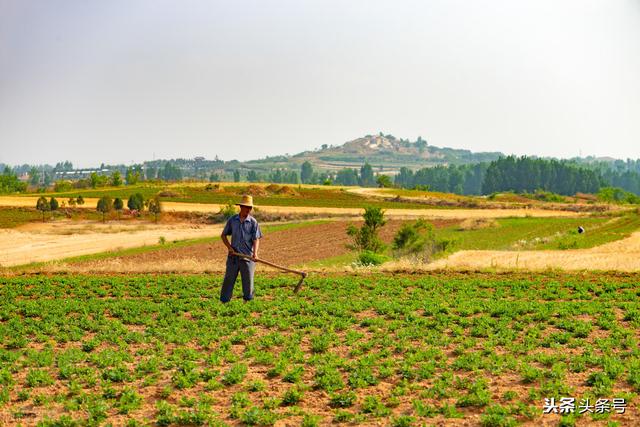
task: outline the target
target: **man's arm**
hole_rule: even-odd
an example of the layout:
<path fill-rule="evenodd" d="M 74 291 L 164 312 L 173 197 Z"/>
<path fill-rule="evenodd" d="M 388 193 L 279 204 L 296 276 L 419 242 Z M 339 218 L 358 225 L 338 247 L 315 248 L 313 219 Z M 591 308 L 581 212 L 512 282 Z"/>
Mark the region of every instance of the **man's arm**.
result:
<path fill-rule="evenodd" d="M 230 243 L 226 234 L 223 232 L 221 236 L 221 239 L 224 244 L 227 248 L 229 252 L 233 252 L 233 248 Z"/>
<path fill-rule="evenodd" d="M 259 243 L 259 239 L 255 239 L 253 242 L 253 257 L 254 259 L 258 258 Z"/>
<path fill-rule="evenodd" d="M 232 234 L 231 233 L 231 219 L 228 219 L 226 223 L 221 234 L 221 239 L 223 243 L 227 248 L 229 252 L 233 252 L 233 248 L 230 243 L 227 236 Z"/>

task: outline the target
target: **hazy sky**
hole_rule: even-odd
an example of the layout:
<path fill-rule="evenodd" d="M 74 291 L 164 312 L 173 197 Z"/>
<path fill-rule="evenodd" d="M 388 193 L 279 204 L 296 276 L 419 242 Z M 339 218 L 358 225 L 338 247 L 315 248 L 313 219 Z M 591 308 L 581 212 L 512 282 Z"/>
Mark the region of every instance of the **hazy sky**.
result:
<path fill-rule="evenodd" d="M 419 135 L 433 145 L 484 151 L 569 157 L 580 154 L 640 158 L 640 0 L 415 0 L 349 0 L 101 1 L 0 0 L 0 162 L 15 164 L 71 160 L 76 166 L 138 161 L 147 159 L 201 156 L 243 160 L 312 149 L 324 144 L 337 144 L 378 131 L 413 140 Z"/>

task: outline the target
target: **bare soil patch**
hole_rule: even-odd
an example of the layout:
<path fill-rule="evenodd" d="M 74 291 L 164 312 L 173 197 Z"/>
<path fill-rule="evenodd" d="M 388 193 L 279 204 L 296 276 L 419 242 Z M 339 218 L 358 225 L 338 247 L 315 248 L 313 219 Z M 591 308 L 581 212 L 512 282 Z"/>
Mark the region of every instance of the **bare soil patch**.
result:
<path fill-rule="evenodd" d="M 222 226 L 206 226 L 194 224 L 173 224 L 169 225 L 146 223 L 81 223 L 74 221 L 60 220 L 48 223 L 31 223 L 16 229 L 0 229 L 0 266 L 4 267 L 30 263 L 47 261 L 88 254 L 147 245 L 156 245 L 161 237 L 169 241 L 220 235 Z"/>

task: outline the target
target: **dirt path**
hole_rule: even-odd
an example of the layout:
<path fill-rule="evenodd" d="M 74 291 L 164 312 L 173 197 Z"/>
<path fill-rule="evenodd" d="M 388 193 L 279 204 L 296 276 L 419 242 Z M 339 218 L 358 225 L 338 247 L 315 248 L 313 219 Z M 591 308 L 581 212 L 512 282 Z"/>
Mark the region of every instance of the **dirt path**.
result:
<path fill-rule="evenodd" d="M 62 220 L 51 223 L 40 224 L 32 223 L 16 229 L 0 229 L 0 266 L 9 266 L 46 261 L 112 250 L 157 244 L 160 237 L 164 236 L 167 241 L 214 236 L 220 235 L 221 226 L 206 226 L 190 224 L 165 225 L 145 224 L 109 224 L 89 223 L 79 224 L 75 222 Z"/>
<path fill-rule="evenodd" d="M 489 251 L 477 250 L 461 251 L 429 265 L 427 269 L 435 269 L 474 270 L 492 268 L 510 270 L 514 269 L 525 270 L 540 270 L 551 269 L 574 270 L 604 270 L 627 271 L 640 271 L 640 231 L 624 239 L 587 249 L 564 250 L 524 251 Z"/>
<path fill-rule="evenodd" d="M 453 219 L 523 217 L 527 216 L 536 217 L 575 217 L 587 214 L 575 212 L 537 209 L 443 209 L 385 209 L 386 217 L 399 219 L 404 218 Z M 362 214 L 365 209 L 357 208 L 313 207 L 271 206 L 258 206 L 259 210 L 270 213 L 309 213 L 353 216 Z M 163 202 L 162 206 L 165 211 L 218 213 L 222 205 L 217 204 L 211 204 L 176 202 Z M 14 197 L 5 196 L 0 198 L 0 206 L 35 207 L 37 197 Z M 85 201 L 85 206 L 95 206 L 98 199 L 88 197 Z"/>

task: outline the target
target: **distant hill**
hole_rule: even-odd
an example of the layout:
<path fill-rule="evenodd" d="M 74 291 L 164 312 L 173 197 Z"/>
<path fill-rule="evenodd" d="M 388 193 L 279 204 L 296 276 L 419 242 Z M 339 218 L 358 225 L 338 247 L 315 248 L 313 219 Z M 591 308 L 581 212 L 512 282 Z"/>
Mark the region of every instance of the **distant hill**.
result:
<path fill-rule="evenodd" d="M 359 167 L 367 161 L 378 170 L 391 171 L 396 171 L 403 166 L 411 168 L 419 168 L 436 165 L 461 164 L 475 163 L 495 160 L 504 154 L 497 152 L 485 152 L 475 153 L 468 150 L 432 146 L 420 137 L 415 141 L 382 134 L 378 135 L 367 135 L 337 146 L 323 145 L 319 150 L 302 152 L 291 156 L 279 156 L 245 162 L 246 167 L 270 168 L 279 167 L 287 168 L 296 167 L 307 161 L 313 164 L 316 168 L 328 170 L 335 170 L 347 167 Z"/>

